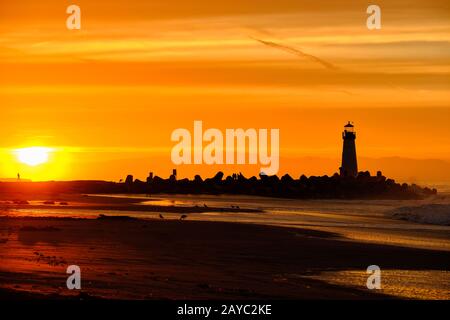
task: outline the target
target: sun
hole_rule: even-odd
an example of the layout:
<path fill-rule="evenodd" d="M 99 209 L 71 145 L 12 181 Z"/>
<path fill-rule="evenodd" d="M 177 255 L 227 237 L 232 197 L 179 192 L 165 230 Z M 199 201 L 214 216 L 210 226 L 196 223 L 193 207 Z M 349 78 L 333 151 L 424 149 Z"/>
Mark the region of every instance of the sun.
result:
<path fill-rule="evenodd" d="M 49 153 L 53 151 L 52 150 L 51 148 L 39 147 L 30 147 L 28 148 L 17 149 L 16 152 L 17 158 L 19 162 L 26 164 L 30 166 L 35 166 L 43 164 L 49 161 Z"/>

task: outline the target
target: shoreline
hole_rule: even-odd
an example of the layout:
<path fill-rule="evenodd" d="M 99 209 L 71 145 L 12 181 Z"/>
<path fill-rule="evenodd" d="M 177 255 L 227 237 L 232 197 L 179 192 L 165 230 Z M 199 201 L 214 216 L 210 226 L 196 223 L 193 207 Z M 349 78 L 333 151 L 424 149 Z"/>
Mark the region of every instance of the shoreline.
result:
<path fill-rule="evenodd" d="M 164 193 L 186 195 L 190 194 L 205 195 L 249 195 L 287 199 L 328 199 L 332 200 L 343 199 L 358 199 L 362 200 L 373 199 L 389 199 L 394 200 L 417 199 L 423 199 L 429 196 L 437 195 L 438 190 L 419 186 L 415 184 L 399 183 L 382 175 L 379 170 L 375 176 L 371 176 L 370 171 L 358 172 L 351 175 L 335 173 L 331 176 L 313 176 L 307 177 L 303 175 L 296 179 L 287 174 L 280 177 L 274 175 L 270 176 L 262 174 L 248 178 L 241 173 L 226 176 L 220 171 L 213 177 L 204 179 L 197 175 L 191 180 L 187 178 L 178 180 L 176 174 L 171 175 L 167 180 L 152 174 L 144 181 L 135 178 L 131 175 L 127 175 L 125 182 L 114 182 L 90 180 L 67 181 L 27 182 L 0 182 L 0 193 L 20 192 L 24 193 L 45 192 L 50 193 L 117 194 L 130 193 L 146 195 L 151 194 L 155 195 Z"/>
<path fill-rule="evenodd" d="M 151 214 L 140 217 L 137 210 L 146 209 L 140 202 L 147 199 L 60 195 L 55 200 L 68 202 L 68 206 L 32 205 L 49 199 L 36 193 L 28 205 L 19 206 L 29 209 L 19 213 L 7 209 L 0 213 L 0 300 L 13 299 L 176 299 L 234 299 L 238 300 L 261 299 L 423 299 L 450 298 L 450 271 L 448 265 L 450 258 L 449 228 L 444 226 L 429 226 L 390 219 L 382 212 L 392 207 L 392 201 L 369 202 L 359 201 L 327 202 L 330 213 L 315 208 L 321 201 L 294 201 L 272 200 L 249 197 L 237 199 L 230 197 L 200 197 L 197 201 L 208 206 L 195 208 L 207 211 L 206 213 L 185 213 L 193 207 L 154 205 L 150 206 Z M 381 291 L 370 291 L 365 286 L 367 265 L 378 264 L 385 272 L 386 287 Z M 82 293 L 70 291 L 65 287 L 67 265 L 79 265 L 82 270 Z M 255 206 L 255 200 L 261 207 L 261 212 L 211 212 L 211 208 L 228 209 L 230 202 L 245 207 Z M 185 204 L 180 197 L 167 196 L 152 199 L 161 204 L 169 200 Z M 175 213 L 164 213 L 164 219 L 158 217 L 164 208 L 180 210 Z M 75 216 L 81 211 L 91 212 L 91 217 Z M 280 212 L 269 209 L 281 204 L 285 206 Z M 188 219 L 180 221 L 182 211 Z M 53 214 L 49 208 L 58 209 L 58 214 Z M 0 204 L 9 196 L 1 195 Z M 292 216 L 289 208 L 297 208 Z"/>
<path fill-rule="evenodd" d="M 396 298 L 367 290 L 364 286 L 343 286 L 325 282 L 316 278 L 321 272 L 363 270 L 375 260 L 386 268 L 400 270 L 446 270 L 450 252 L 406 248 L 394 246 L 362 243 L 343 238 L 339 235 L 327 232 L 238 223 L 220 222 L 133 219 L 129 220 L 46 218 L 0 218 L 1 231 L 9 230 L 8 240 L 1 244 L 2 265 L 0 269 L 1 288 L 29 294 L 48 294 L 63 298 L 73 298 L 80 292 L 71 292 L 64 288 L 65 267 L 70 264 L 81 265 L 84 286 L 82 292 L 90 297 L 121 299 L 297 299 L 363 299 Z"/>

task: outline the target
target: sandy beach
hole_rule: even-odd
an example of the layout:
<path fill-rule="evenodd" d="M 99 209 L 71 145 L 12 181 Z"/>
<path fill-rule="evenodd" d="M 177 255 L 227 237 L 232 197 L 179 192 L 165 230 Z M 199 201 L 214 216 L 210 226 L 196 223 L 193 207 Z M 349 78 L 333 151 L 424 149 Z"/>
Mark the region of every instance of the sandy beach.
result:
<path fill-rule="evenodd" d="M 64 195 L 52 205 L 44 196 L 28 197 L 28 204 L 16 204 L 2 197 L 0 223 L 0 299 L 51 298 L 175 299 L 370 299 L 389 298 L 450 299 L 450 275 L 450 227 L 427 225 L 392 219 L 383 214 L 393 205 L 389 202 L 334 202 L 324 203 L 330 212 L 318 209 L 318 203 L 307 201 L 301 203 L 259 198 L 187 197 L 164 196 L 153 199 L 71 195 Z M 82 273 L 82 291 L 71 291 L 66 288 L 66 268 L 70 265 L 79 265 Z M 374 263 L 383 269 L 383 290 L 368 290 L 366 268 Z M 240 204 L 231 208 L 229 202 Z M 186 220 L 179 220 L 182 214 L 186 215 Z M 345 208 L 353 212 L 344 213 Z"/>

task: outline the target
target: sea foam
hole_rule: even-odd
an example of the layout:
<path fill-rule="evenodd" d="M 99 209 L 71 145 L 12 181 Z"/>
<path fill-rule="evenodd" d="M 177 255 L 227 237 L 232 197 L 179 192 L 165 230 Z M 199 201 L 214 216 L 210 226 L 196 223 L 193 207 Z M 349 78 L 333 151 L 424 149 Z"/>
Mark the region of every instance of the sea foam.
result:
<path fill-rule="evenodd" d="M 394 209 L 390 212 L 393 217 L 397 219 L 406 220 L 419 223 L 431 224 L 442 225 L 450 225 L 450 204 L 428 204 L 426 205 L 410 207 L 402 207 Z"/>

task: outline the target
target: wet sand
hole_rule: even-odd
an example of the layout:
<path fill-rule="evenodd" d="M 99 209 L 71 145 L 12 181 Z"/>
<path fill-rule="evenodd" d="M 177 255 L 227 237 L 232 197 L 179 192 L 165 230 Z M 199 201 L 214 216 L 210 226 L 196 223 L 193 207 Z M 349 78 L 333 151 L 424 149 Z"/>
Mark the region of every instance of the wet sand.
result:
<path fill-rule="evenodd" d="M 66 277 L 65 270 L 68 265 L 79 265 L 82 270 L 82 293 L 92 297 L 130 299 L 262 299 L 335 298 L 344 299 L 379 298 L 383 295 L 367 289 L 364 281 L 358 286 L 350 286 L 329 284 L 314 277 L 325 271 L 363 270 L 376 261 L 386 269 L 447 270 L 450 253 L 347 241 L 332 233 L 298 229 L 218 222 L 138 220 L 122 220 L 27 218 L 0 218 L 1 249 L 0 286 L 3 290 L 58 296 L 62 297 L 80 294 L 68 290 L 65 285 Z M 4 293 L 0 298 L 8 298 L 8 293 Z"/>
<path fill-rule="evenodd" d="M 282 213 L 276 213 L 280 226 L 270 219 L 271 213 L 229 211 L 219 204 L 208 202 L 207 208 L 194 208 L 208 211 L 207 215 L 197 212 L 188 213 L 193 207 L 177 207 L 171 214 L 164 213 L 166 219 L 159 219 L 156 211 L 172 206 L 151 205 L 155 209 L 154 218 L 138 218 L 140 210 L 133 218 L 122 217 L 97 219 L 98 215 L 113 210 L 131 212 L 143 207 L 139 203 L 143 199 L 131 199 L 73 196 L 60 197 L 69 204 L 61 209 L 73 212 L 89 209 L 93 217 L 87 218 L 36 216 L 27 216 L 26 211 L 34 212 L 39 207 L 44 212 L 60 205 L 42 205 L 43 197 L 29 198 L 29 205 L 11 204 L 8 199 L 2 199 L 3 211 L 0 216 L 0 299 L 55 298 L 110 298 L 119 299 L 363 299 L 398 298 L 450 299 L 450 277 L 449 270 L 450 252 L 447 247 L 440 247 L 439 243 L 448 243 L 448 227 L 435 228 L 399 221 L 399 232 L 381 228 L 392 221 L 377 213 L 360 216 L 356 208 L 351 214 L 339 216 L 321 213 L 298 216 L 298 222 L 290 224 L 284 222 Z M 383 275 L 384 290 L 374 291 L 366 288 L 366 267 L 376 264 L 386 271 Z M 82 291 L 71 291 L 66 288 L 66 268 L 70 265 L 80 265 L 82 274 Z M 380 241 L 390 236 L 390 232 L 408 238 L 407 245 L 399 245 L 399 241 Z M 242 216 L 241 222 L 207 221 L 200 220 Z M 430 247 L 416 246 L 410 239 L 414 236 L 416 242 L 434 241 Z M 336 224 L 338 218 L 355 224 Z M 186 213 L 187 220 L 178 220 L 182 212 Z M 25 213 L 17 214 L 13 209 L 24 209 Z M 330 225 L 317 223 L 323 221 L 332 221 Z M 370 228 L 361 228 L 361 222 Z M 219 209 L 215 213 L 211 207 Z"/>
<path fill-rule="evenodd" d="M 139 198 L 132 198 L 109 196 L 95 196 L 71 194 L 66 194 L 55 197 L 51 195 L 34 195 L 8 194 L 0 195 L 0 210 L 4 211 L 11 209 L 31 210 L 36 209 L 43 210 L 48 209 L 61 208 L 68 210 L 88 209 L 94 211 L 109 211 L 113 210 L 118 211 L 151 212 L 185 214 L 211 212 L 252 213 L 258 213 L 263 211 L 256 209 L 223 207 L 219 207 L 199 205 L 191 206 L 159 205 L 158 202 L 163 200 L 156 197 L 151 198 L 143 196 Z M 152 204 L 141 205 L 144 200 L 151 200 Z"/>

